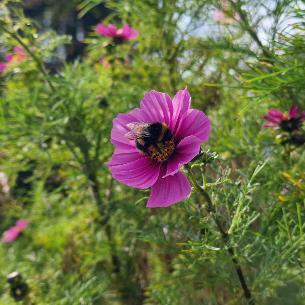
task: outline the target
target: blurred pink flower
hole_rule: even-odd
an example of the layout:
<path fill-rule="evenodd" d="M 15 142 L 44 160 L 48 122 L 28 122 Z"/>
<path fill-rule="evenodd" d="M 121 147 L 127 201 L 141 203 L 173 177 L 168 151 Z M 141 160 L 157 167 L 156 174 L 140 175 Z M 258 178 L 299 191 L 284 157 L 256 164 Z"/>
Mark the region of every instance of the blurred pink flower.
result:
<path fill-rule="evenodd" d="M 200 152 L 200 145 L 208 140 L 211 127 L 209 119 L 203 112 L 191 108 L 191 96 L 186 88 L 177 92 L 172 100 L 167 94 L 153 90 L 146 93 L 139 107 L 126 114 L 120 114 L 114 119 L 111 135 L 111 141 L 115 146 L 115 150 L 111 160 L 107 164 L 114 178 L 120 182 L 134 188 L 143 189 L 151 188 L 151 193 L 147 204 L 148 208 L 166 207 L 185 199 L 191 191 L 191 186 L 187 178 L 180 170 L 182 166 L 190 162 Z"/>
<path fill-rule="evenodd" d="M 120 40 L 125 41 L 129 41 L 134 39 L 138 36 L 139 32 L 134 29 L 127 24 L 124 25 L 121 29 L 117 29 L 115 25 L 111 24 L 107 25 L 100 23 L 96 25 L 96 33 L 102 36 L 103 36 Z"/>
<path fill-rule="evenodd" d="M 2 240 L 3 243 L 10 243 L 14 242 L 27 227 L 28 225 L 28 221 L 23 219 L 21 219 L 16 222 L 15 226 L 12 227 L 7 230 L 3 233 Z"/>
<path fill-rule="evenodd" d="M 4 72 L 5 71 L 7 67 L 7 63 L 4 62 L 0 62 L 0 72 Z"/>
<path fill-rule="evenodd" d="M 5 62 L 0 62 L 0 72 L 4 72 L 11 64 L 17 64 L 22 62 L 26 60 L 27 59 L 27 55 L 25 51 L 22 47 L 18 46 L 15 46 L 13 50 L 13 52 L 5 54 Z"/>
<path fill-rule="evenodd" d="M 8 63 L 12 61 L 13 59 L 13 55 L 14 57 L 13 53 L 7 53 L 5 56 L 5 61 Z"/>
<path fill-rule="evenodd" d="M 277 109 L 270 109 L 267 114 L 263 117 L 268 123 L 263 126 L 265 128 L 269 128 L 282 129 L 283 131 L 290 132 L 300 129 L 300 128 L 302 124 L 305 120 L 305 111 L 301 112 L 297 106 L 293 105 L 290 109 L 288 113 L 284 113 Z"/>
<path fill-rule="evenodd" d="M 100 23 L 96 25 L 96 32 L 97 34 L 111 38 L 115 37 L 117 32 L 117 29 L 115 25 L 111 24 L 107 25 Z"/>
<path fill-rule="evenodd" d="M 216 9 L 213 14 L 213 20 L 218 23 L 224 25 L 234 24 L 240 20 L 240 17 L 238 13 L 236 12 L 235 11 L 233 18 L 232 16 L 232 12 L 230 15 L 230 5 L 228 1 L 224 0 L 221 4 L 221 8 L 220 9 Z"/>
<path fill-rule="evenodd" d="M 6 56 L 6 61 L 9 63 L 20 63 L 26 60 L 27 56 L 27 55 L 25 51 L 22 47 L 18 46 L 15 46 L 13 50 L 13 53 L 8 53 Z"/>
<path fill-rule="evenodd" d="M 2 242 L 5 243 L 9 243 L 13 242 L 19 237 L 20 233 L 20 229 L 17 227 L 15 226 L 10 228 L 3 233 Z"/>
<path fill-rule="evenodd" d="M 24 231 L 27 227 L 29 223 L 28 221 L 24 219 L 21 219 L 17 221 L 15 226 L 21 230 L 22 231 Z"/>

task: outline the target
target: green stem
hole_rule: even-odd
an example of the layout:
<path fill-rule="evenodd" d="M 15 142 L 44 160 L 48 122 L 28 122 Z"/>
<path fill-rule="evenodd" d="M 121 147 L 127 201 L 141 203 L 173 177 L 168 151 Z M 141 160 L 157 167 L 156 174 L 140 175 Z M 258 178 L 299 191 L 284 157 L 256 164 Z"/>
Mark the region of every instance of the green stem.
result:
<path fill-rule="evenodd" d="M 234 248 L 228 245 L 230 240 L 229 234 L 226 232 L 217 216 L 215 208 L 209 195 L 206 190 L 201 187 L 197 182 L 191 170 L 190 166 L 187 166 L 189 177 L 195 189 L 202 195 L 205 200 L 205 207 L 207 212 L 212 218 L 215 223 L 225 245 L 229 246 L 227 249 L 233 263 L 236 272 L 246 300 L 248 305 L 255 305 L 255 302 L 252 296 L 252 294 L 246 282 L 246 280 L 240 264 L 237 258 L 235 253 Z"/>
<path fill-rule="evenodd" d="M 237 2 L 233 0 L 229 0 L 229 2 L 235 11 L 239 14 L 241 22 L 244 26 L 245 31 L 246 31 L 255 42 L 260 48 L 264 56 L 272 62 L 273 57 L 269 50 L 265 47 L 259 38 L 256 32 L 250 24 L 247 14 L 241 7 L 240 3 Z"/>

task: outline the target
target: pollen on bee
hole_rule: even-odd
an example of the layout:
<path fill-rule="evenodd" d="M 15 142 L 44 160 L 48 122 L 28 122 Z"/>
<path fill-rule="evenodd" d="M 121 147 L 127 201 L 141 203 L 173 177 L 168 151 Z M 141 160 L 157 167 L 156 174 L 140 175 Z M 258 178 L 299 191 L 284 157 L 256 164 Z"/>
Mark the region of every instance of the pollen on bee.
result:
<path fill-rule="evenodd" d="M 170 139 L 170 140 L 159 143 L 155 146 L 151 146 L 148 151 L 149 156 L 154 160 L 160 162 L 166 161 L 172 154 L 173 153 L 175 148 L 175 144 L 174 139 Z"/>

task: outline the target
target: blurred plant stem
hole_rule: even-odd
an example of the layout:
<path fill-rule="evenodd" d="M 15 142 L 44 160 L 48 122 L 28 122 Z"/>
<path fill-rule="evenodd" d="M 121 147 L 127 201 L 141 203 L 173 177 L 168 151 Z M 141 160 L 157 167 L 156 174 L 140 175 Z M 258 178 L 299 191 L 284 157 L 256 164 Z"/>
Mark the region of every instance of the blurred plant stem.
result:
<path fill-rule="evenodd" d="M 231 5 L 234 10 L 239 16 L 240 18 L 240 22 L 244 29 L 250 36 L 255 42 L 258 45 L 266 59 L 269 59 L 271 64 L 272 62 L 273 54 L 265 47 L 259 38 L 258 35 L 250 23 L 246 12 L 242 9 L 241 5 L 242 5 L 239 1 L 233 0 L 229 0 L 230 5 Z"/>
<path fill-rule="evenodd" d="M 234 265 L 238 278 L 248 305 L 256 305 L 251 292 L 246 282 L 246 280 L 240 264 L 237 258 L 233 247 L 228 245 L 230 240 L 229 234 L 225 230 L 222 225 L 220 220 L 217 215 L 216 210 L 213 204 L 210 196 L 206 190 L 201 186 L 200 186 L 195 177 L 189 164 L 187 167 L 188 175 L 190 179 L 192 184 L 196 191 L 201 194 L 205 201 L 204 206 L 207 212 L 212 218 L 219 232 L 224 243 L 227 247 L 228 252 Z"/>
<path fill-rule="evenodd" d="M 10 36 L 20 44 L 24 49 L 27 53 L 33 60 L 36 64 L 39 71 L 42 75 L 45 81 L 48 85 L 51 90 L 55 93 L 55 88 L 50 80 L 47 72 L 42 62 L 41 61 L 35 54 L 27 45 L 27 44 L 23 42 L 23 41 L 18 34 L 10 31 L 4 26 L 0 23 L 0 29 L 2 30 Z"/>
<path fill-rule="evenodd" d="M 283 160 L 284 164 L 286 164 L 288 170 L 292 165 L 292 163 L 291 156 L 293 151 L 293 147 L 291 145 L 287 144 L 284 145 Z"/>
<path fill-rule="evenodd" d="M 84 162 L 83 171 L 89 181 L 93 196 L 96 203 L 97 208 L 99 212 L 99 222 L 104 229 L 110 246 L 111 251 L 111 255 L 112 269 L 114 273 L 118 275 L 120 273 L 121 265 L 120 260 L 118 256 L 116 247 L 113 236 L 112 229 L 110 222 L 112 212 L 110 206 L 110 201 L 112 193 L 113 185 L 113 181 L 110 177 L 109 183 L 108 192 L 104 201 L 101 196 L 100 184 L 98 180 L 97 168 L 98 158 L 98 154 L 95 155 L 92 161 L 89 154 L 89 142 L 87 147 L 79 147 L 82 153 Z M 99 145 L 99 140 L 100 136 L 98 133 L 97 146 Z M 99 149 L 98 147 L 96 153 Z"/>

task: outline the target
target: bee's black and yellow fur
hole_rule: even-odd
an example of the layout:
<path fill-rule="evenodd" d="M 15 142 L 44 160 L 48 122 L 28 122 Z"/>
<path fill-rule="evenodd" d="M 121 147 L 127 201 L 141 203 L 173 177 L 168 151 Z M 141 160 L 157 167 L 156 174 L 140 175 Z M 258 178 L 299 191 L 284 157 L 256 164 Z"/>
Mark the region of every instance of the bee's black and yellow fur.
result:
<path fill-rule="evenodd" d="M 157 161 L 163 161 L 167 160 L 174 150 L 175 146 L 174 137 L 172 133 L 168 127 L 163 123 L 156 122 L 156 123 L 145 124 L 142 128 L 138 128 L 136 139 L 136 145 L 137 149 L 148 155 L 153 159 Z"/>

